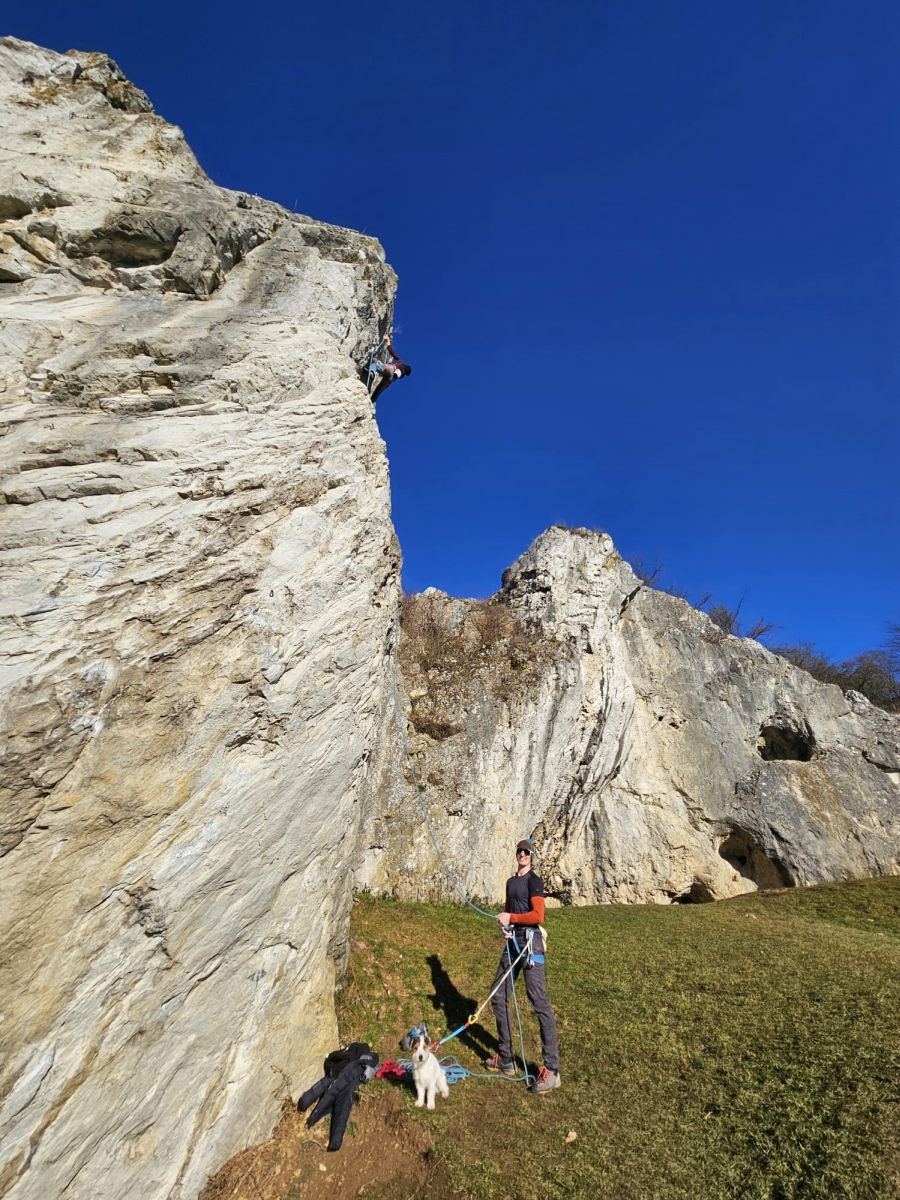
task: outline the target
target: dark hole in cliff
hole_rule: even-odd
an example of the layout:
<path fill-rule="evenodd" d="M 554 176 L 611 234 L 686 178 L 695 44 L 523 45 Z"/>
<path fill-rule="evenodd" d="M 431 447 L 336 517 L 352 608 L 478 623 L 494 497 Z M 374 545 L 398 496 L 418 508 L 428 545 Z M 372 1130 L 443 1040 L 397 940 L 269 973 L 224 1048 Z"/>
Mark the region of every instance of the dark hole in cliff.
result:
<path fill-rule="evenodd" d="M 436 741 L 445 740 L 461 732 L 461 726 L 455 725 L 431 714 L 414 712 L 411 718 L 411 723 L 416 731 L 425 735 Z"/>
<path fill-rule="evenodd" d="M 128 268 L 159 265 L 171 257 L 183 230 L 175 219 L 163 214 L 150 215 L 123 213 L 116 216 L 108 225 L 77 237 L 65 247 L 71 258 L 95 254 L 114 266 Z"/>
<path fill-rule="evenodd" d="M 680 894 L 672 896 L 672 904 L 689 904 L 708 903 L 714 901 L 715 898 L 707 884 L 699 880 L 694 880 L 690 887 L 684 892 Z"/>
<path fill-rule="evenodd" d="M 171 257 L 176 242 L 162 241 L 139 234 L 131 234 L 125 231 L 114 231 L 107 235 L 88 239 L 83 245 L 88 254 L 95 254 L 114 266 L 129 267 L 137 267 L 161 264 Z"/>
<path fill-rule="evenodd" d="M 757 742 L 758 753 L 766 761 L 787 760 L 808 762 L 814 757 L 816 746 L 812 732 L 806 724 L 801 728 L 794 728 L 785 724 L 768 723 L 761 727 Z"/>
<path fill-rule="evenodd" d="M 759 889 L 781 888 L 794 886 L 794 881 L 787 869 L 776 857 L 768 855 L 750 834 L 744 830 L 732 830 L 719 847 L 719 853 L 739 874 L 755 883 Z"/>

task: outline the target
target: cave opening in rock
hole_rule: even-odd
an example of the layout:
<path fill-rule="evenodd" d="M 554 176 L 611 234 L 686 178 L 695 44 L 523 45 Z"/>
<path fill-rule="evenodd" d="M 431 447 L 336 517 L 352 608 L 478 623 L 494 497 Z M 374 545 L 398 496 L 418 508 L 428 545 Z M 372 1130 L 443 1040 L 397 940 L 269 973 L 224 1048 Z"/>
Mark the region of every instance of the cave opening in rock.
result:
<path fill-rule="evenodd" d="M 795 881 L 783 863 L 776 856 L 767 854 L 750 833 L 742 829 L 734 829 L 719 846 L 719 855 L 742 876 L 754 883 L 760 889 L 791 887 L 795 885 Z"/>
<path fill-rule="evenodd" d="M 715 898 L 708 884 L 696 878 L 686 891 L 672 897 L 672 904 L 693 904 L 714 902 Z"/>
<path fill-rule="evenodd" d="M 802 729 L 793 727 L 788 724 L 771 721 L 761 726 L 757 741 L 759 755 L 766 761 L 787 760 L 809 762 L 815 756 L 816 746 L 815 739 L 809 726 L 804 722 Z"/>

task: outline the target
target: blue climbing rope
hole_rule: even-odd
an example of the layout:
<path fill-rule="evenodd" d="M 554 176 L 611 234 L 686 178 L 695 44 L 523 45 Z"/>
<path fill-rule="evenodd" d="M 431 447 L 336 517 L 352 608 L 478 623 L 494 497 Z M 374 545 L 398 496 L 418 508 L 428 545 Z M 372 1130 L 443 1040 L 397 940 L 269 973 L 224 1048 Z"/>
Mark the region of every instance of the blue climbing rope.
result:
<path fill-rule="evenodd" d="M 441 1067 L 444 1071 L 448 1085 L 453 1085 L 468 1077 L 495 1079 L 499 1077 L 497 1076 L 472 1071 L 461 1065 L 453 1056 L 445 1056 L 438 1060 Z M 412 1060 L 401 1058 L 396 1060 L 398 1065 L 404 1068 L 407 1074 L 411 1074 L 413 1065 Z"/>

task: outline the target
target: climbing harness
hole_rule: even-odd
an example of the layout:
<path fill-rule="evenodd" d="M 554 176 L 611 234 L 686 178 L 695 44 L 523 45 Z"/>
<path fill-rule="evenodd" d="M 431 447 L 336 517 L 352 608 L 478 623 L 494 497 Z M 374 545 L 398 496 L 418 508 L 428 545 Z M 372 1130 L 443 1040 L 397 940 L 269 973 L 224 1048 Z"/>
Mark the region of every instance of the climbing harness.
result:
<path fill-rule="evenodd" d="M 383 337 L 380 342 L 372 349 L 369 355 L 367 367 L 366 387 L 367 392 L 371 393 L 371 386 L 373 374 L 377 373 L 374 365 L 378 355 L 385 343 L 385 339 Z"/>
<path fill-rule="evenodd" d="M 536 964 L 544 964 L 548 937 L 546 930 L 542 924 L 535 927 L 510 927 L 511 931 L 508 935 L 518 949 L 521 945 L 519 938 L 522 932 L 525 936 L 524 948 L 527 952 L 525 966 L 530 967 Z M 534 952 L 534 940 L 537 932 L 541 933 L 544 952 L 538 953 Z"/>
<path fill-rule="evenodd" d="M 385 364 L 383 360 L 380 356 L 382 351 L 389 344 L 393 330 L 389 328 L 378 344 L 374 346 L 369 355 L 367 369 L 366 388 L 371 395 L 373 377 L 381 374 L 384 368 Z"/>
<path fill-rule="evenodd" d="M 524 930 L 524 946 L 519 940 L 518 932 L 514 930 L 508 935 L 518 950 L 521 946 L 524 952 L 526 967 L 531 967 L 537 962 L 544 962 L 544 955 L 535 955 L 533 948 L 534 936 L 534 928 L 528 928 Z"/>
<path fill-rule="evenodd" d="M 439 862 L 454 890 L 466 905 L 481 915 L 493 921 L 496 916 L 473 903 L 464 892 L 457 878 L 449 868 L 438 844 L 417 777 L 406 732 L 406 723 L 401 707 L 396 681 L 392 677 L 391 682 L 396 713 L 404 751 L 424 822 Z M 522 950 L 514 960 L 510 948 L 511 937 L 508 933 L 505 949 L 509 966 L 488 997 L 470 1018 L 456 1030 L 446 1035 L 435 1045 L 439 1046 L 463 1033 L 477 1018 L 524 955 L 527 948 Z M 521 1049 L 522 1074 L 513 1077 L 499 1076 L 513 1082 L 524 1081 L 529 1088 L 533 1080 L 528 1069 L 521 1016 L 513 975 L 511 988 Z M 477 1073 L 468 1071 L 470 1075 L 482 1076 Z M 498 1078 L 492 1075 L 485 1078 Z"/>

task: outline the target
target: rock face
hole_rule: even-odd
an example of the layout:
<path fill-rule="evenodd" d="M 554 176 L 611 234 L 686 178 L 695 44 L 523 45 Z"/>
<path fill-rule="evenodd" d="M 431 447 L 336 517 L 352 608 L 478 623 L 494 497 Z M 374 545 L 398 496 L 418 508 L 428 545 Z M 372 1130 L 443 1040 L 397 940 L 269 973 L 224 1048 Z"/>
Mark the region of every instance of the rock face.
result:
<path fill-rule="evenodd" d="M 334 1041 L 333 984 L 343 951 L 352 861 L 372 746 L 383 718 L 399 577 L 384 450 L 357 367 L 388 323 L 396 279 L 376 241 L 212 185 L 183 141 L 104 55 L 53 53 L 9 38 L 0 40 L 0 378 L 3 512 L 0 623 L 3 761 L 0 790 L 0 1193 L 17 1200 L 190 1197 L 232 1152 L 269 1134 L 285 1092 L 278 1070 L 296 1084 Z"/>
<path fill-rule="evenodd" d="M 489 602 L 460 601 L 429 592 L 406 602 L 401 649 L 411 752 L 424 803 L 449 870 L 465 893 L 499 903 L 517 838 L 533 831 L 548 893 L 567 903 L 703 901 L 756 889 L 898 872 L 900 841 L 900 722 L 853 693 L 820 683 L 751 640 L 727 636 L 688 603 L 641 584 L 604 533 L 552 528 L 505 573 L 502 591 Z M 408 764 L 385 766 L 359 884 L 411 898 L 453 898 L 455 893 L 424 830 Z"/>

